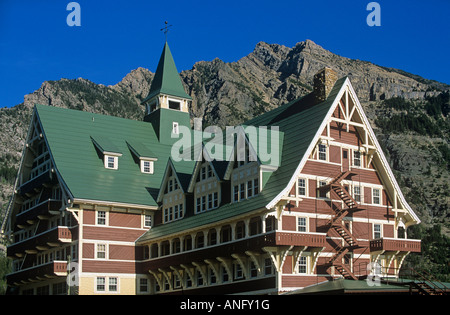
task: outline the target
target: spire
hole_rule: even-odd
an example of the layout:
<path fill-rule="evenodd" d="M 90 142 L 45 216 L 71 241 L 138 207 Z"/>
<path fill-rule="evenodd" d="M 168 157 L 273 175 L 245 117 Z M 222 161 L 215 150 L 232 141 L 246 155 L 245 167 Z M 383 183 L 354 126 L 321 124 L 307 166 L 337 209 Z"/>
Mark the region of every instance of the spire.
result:
<path fill-rule="evenodd" d="M 155 75 L 153 79 L 149 93 L 148 97 L 142 102 L 144 103 L 159 94 L 164 94 L 168 95 L 182 98 L 191 100 L 191 98 L 186 92 L 182 84 L 181 79 L 178 72 L 169 47 L 166 41 L 157 67 Z"/>

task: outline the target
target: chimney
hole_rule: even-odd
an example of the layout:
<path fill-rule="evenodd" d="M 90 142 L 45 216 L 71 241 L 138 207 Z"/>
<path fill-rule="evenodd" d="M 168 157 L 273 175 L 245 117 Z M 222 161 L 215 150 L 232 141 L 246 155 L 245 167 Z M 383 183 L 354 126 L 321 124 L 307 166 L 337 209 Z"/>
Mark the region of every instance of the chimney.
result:
<path fill-rule="evenodd" d="M 314 75 L 314 96 L 316 104 L 323 102 L 327 99 L 329 94 L 334 86 L 334 85 L 338 78 L 337 72 L 332 69 L 328 67 L 324 67 L 324 68 Z"/>

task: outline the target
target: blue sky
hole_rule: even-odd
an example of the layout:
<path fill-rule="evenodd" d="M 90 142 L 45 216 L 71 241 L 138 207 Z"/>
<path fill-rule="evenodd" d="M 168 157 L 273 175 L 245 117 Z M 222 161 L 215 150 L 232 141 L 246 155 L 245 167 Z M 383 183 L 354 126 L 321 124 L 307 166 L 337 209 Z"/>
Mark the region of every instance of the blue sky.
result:
<path fill-rule="evenodd" d="M 353 59 L 366 60 L 382 66 L 398 68 L 431 79 L 450 84 L 450 27 L 447 22 L 450 11 L 450 1 L 446 0 L 380 0 L 381 16 L 381 26 L 369 27 L 366 22 L 368 0 L 332 1 L 291 0 L 265 1 L 234 0 L 220 1 L 205 0 L 191 1 L 149 0 L 145 1 L 129 0 L 78 0 L 81 10 L 81 26 L 69 27 L 66 22 L 68 0 L 0 0 L 0 107 L 10 107 L 23 102 L 23 97 L 39 88 L 44 80 L 75 79 L 80 77 L 106 85 L 117 84 L 129 71 L 143 66 L 154 72 L 164 43 L 164 34 L 160 31 L 166 20 L 173 25 L 168 35 L 168 40 L 179 71 L 191 69 L 195 62 L 203 60 L 210 61 L 217 57 L 227 62 L 236 61 L 250 53 L 258 42 L 263 41 L 292 47 L 298 42 L 310 39 L 331 52 Z"/>

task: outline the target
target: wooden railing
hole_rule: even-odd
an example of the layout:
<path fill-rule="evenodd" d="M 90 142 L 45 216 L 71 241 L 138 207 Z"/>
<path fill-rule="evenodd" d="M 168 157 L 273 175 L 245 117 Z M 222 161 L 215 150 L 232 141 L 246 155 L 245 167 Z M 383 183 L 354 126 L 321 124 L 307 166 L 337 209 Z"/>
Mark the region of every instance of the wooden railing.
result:
<path fill-rule="evenodd" d="M 421 240 L 409 239 L 387 238 L 379 238 L 381 239 L 370 240 L 370 251 L 378 251 L 382 250 L 387 251 L 396 251 L 421 252 Z"/>
<path fill-rule="evenodd" d="M 276 233 L 266 234 L 266 241 L 268 245 L 289 245 L 300 246 L 321 247 L 325 247 L 326 239 L 326 233 L 298 232 L 274 232 Z"/>

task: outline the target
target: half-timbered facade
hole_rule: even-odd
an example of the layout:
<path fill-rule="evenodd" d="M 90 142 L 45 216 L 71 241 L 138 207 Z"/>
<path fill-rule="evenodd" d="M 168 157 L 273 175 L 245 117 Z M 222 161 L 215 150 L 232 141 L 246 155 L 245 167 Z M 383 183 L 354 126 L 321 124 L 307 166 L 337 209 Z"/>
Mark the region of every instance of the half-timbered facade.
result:
<path fill-rule="evenodd" d="M 203 154 L 196 160 L 174 158 L 172 148 L 185 127 L 191 128 L 188 109 L 191 99 L 185 92 L 166 42 L 148 97 L 144 100 L 146 115 L 143 122 L 39 105 L 35 107 L 7 220 L 2 227 L 12 242 L 6 251 L 13 260 L 14 271 L 7 276 L 9 292 L 21 294 L 64 294 L 71 291 L 80 294 L 223 294 L 232 293 L 277 294 L 335 278 L 360 279 L 374 272 L 395 277 L 408 253 L 420 251 L 420 240 L 407 239 L 407 227 L 421 222 L 404 198 L 348 78 L 338 78 L 333 69 L 325 68 L 314 77 L 314 92 L 246 122 L 241 126 L 277 130 L 275 138 L 267 136 L 258 139 L 276 139 L 269 150 L 278 152 L 276 165 L 267 163 L 249 134 L 243 133 L 244 150 L 240 154 L 237 146 L 239 135 L 233 138 L 231 155 L 222 160 L 212 159 L 202 138 L 198 144 Z"/>

